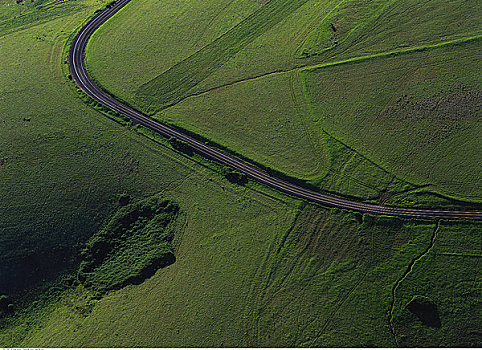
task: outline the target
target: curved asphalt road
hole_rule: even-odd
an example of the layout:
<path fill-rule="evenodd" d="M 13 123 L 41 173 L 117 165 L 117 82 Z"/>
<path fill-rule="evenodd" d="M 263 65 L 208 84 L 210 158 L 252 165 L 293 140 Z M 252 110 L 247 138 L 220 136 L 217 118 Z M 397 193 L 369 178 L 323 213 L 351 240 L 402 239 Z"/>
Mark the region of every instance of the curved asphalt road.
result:
<path fill-rule="evenodd" d="M 255 167 L 183 133 L 173 129 L 127 106 L 99 88 L 88 75 L 86 69 L 84 61 L 86 44 L 96 29 L 131 0 L 118 0 L 114 5 L 100 12 L 87 23 L 79 32 L 74 39 L 70 48 L 69 61 L 71 75 L 73 79 L 84 92 L 100 103 L 130 118 L 137 123 L 153 130 L 166 137 L 174 137 L 187 143 L 200 154 L 245 173 L 249 177 L 254 180 L 293 196 L 330 207 L 337 207 L 377 215 L 386 215 L 415 218 L 456 219 L 482 220 L 482 211 L 454 211 L 389 207 L 379 205 L 363 203 L 323 194 L 297 186 L 286 181 L 271 176 Z"/>

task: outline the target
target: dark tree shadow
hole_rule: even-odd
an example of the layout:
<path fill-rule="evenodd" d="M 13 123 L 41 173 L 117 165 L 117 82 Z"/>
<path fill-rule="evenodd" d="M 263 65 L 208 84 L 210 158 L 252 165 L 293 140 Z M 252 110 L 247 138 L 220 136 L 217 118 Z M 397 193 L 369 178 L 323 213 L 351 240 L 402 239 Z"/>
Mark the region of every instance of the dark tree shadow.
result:
<path fill-rule="evenodd" d="M 411 312 L 425 325 L 430 327 L 439 328 L 441 327 L 441 322 L 440 318 L 439 313 L 435 304 L 429 300 L 420 298 L 415 298 L 407 305 L 407 309 Z"/>

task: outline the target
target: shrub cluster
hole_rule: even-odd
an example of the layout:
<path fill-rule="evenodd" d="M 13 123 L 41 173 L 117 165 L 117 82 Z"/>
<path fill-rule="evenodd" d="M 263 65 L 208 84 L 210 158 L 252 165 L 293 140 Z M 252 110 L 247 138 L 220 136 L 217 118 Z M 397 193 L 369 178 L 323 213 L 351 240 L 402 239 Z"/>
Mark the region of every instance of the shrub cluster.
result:
<path fill-rule="evenodd" d="M 156 197 L 152 197 L 136 203 L 126 205 L 120 209 L 116 213 L 105 227 L 90 238 L 82 252 L 82 260 L 77 274 L 79 281 L 86 286 L 101 292 L 118 289 L 130 284 L 138 284 L 154 274 L 157 269 L 173 263 L 175 259 L 171 242 L 174 235 L 173 223 L 177 216 L 179 207 L 172 201 Z"/>
<path fill-rule="evenodd" d="M 236 183 L 242 185 L 246 184 L 248 180 L 247 176 L 246 174 L 239 171 L 226 166 L 224 167 L 223 168 L 223 173 L 226 179 L 232 183 Z"/>
<path fill-rule="evenodd" d="M 419 295 L 415 295 L 407 305 L 406 308 L 413 314 L 425 325 L 430 327 L 439 328 L 441 327 L 441 322 L 438 310 L 436 305 L 430 298 Z"/>
<path fill-rule="evenodd" d="M 12 313 L 14 310 L 14 306 L 12 303 L 11 298 L 6 295 L 0 295 L 0 316 L 1 314 L 5 314 Z"/>
<path fill-rule="evenodd" d="M 173 137 L 169 137 L 169 142 L 174 149 L 184 153 L 190 156 L 193 154 L 193 150 L 191 146 L 185 142 L 177 139 L 178 138 Z"/>

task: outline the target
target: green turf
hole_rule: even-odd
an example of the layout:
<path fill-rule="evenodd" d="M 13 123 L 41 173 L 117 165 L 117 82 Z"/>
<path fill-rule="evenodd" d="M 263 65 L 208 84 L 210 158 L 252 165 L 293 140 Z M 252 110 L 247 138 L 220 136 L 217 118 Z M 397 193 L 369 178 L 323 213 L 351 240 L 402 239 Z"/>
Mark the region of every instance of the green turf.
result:
<path fill-rule="evenodd" d="M 66 16 L 82 9 L 83 5 L 82 2 L 78 3 L 72 3 L 67 6 L 54 0 L 22 0 L 17 3 L 17 0 L 13 1 L 9 0 L 7 1 L 3 1 L 0 5 L 0 37 L 26 27 L 37 25 L 40 23 L 49 21 L 55 18 Z"/>
<path fill-rule="evenodd" d="M 368 15 L 363 13 L 364 17 L 371 17 L 358 23 L 356 29 L 333 53 L 329 52 L 328 55 L 359 56 L 398 49 L 416 46 L 438 43 L 481 34 L 482 22 L 479 14 L 482 9 L 480 2 L 459 0 L 452 1 L 442 0 L 436 0 L 428 2 L 421 2 L 414 0 L 396 1 L 380 2 L 377 9 Z M 364 1 L 372 6 L 369 1 Z"/>
<path fill-rule="evenodd" d="M 395 301 L 393 311 L 393 326 L 397 336 L 397 341 L 400 346 L 429 346 L 433 347 L 448 346 L 476 347 L 481 345 L 480 323 L 481 307 L 480 301 L 481 277 L 479 262 L 482 256 L 482 244 L 480 226 L 468 224 L 451 223 L 441 225 L 434 236 L 432 245 L 428 247 L 427 251 L 416 260 L 411 269 L 399 283 L 395 293 Z M 431 318 L 424 322 L 406 307 L 417 294 L 430 299 L 436 307 L 436 315 L 432 312 Z"/>
<path fill-rule="evenodd" d="M 0 344 L 13 347 L 80 346 L 394 346 L 458 346 L 480 344 L 480 278 L 478 274 L 481 225 L 465 223 L 454 224 L 380 218 L 304 204 L 251 181 L 237 181 L 231 172 L 139 127 L 124 128 L 88 106 L 68 79 L 63 46 L 75 29 L 106 2 L 90 0 L 56 3 L 49 16 L 27 21 L 13 19 L 0 37 L 0 262 L 0 294 L 9 293 L 16 313 L 0 318 Z M 365 34 L 368 58 L 302 71 L 308 87 L 305 91 L 296 71 L 264 75 L 269 72 L 289 70 L 298 64 L 323 64 L 337 57 L 322 56 L 340 49 L 338 60 L 353 57 L 361 52 L 340 34 L 338 47 L 304 59 L 297 58 L 302 41 L 327 21 L 366 2 L 305 1 L 275 11 L 282 19 L 268 29 L 258 22 L 259 37 L 237 47 L 236 54 L 217 47 L 226 63 L 187 94 L 197 94 L 155 116 L 184 127 L 283 173 L 305 179 L 324 190 L 378 202 L 415 206 L 453 205 L 442 196 L 434 196 L 429 190 L 480 201 L 476 141 L 479 114 L 472 113 L 478 102 L 480 74 L 475 59 L 480 44 L 477 38 L 466 43 L 372 57 L 379 52 L 407 49 L 403 44 L 383 42 L 384 34 L 413 29 L 413 45 L 419 46 L 474 35 L 474 2 L 461 9 L 458 2 L 444 2 L 447 14 L 424 3 L 416 7 L 409 2 L 388 2 L 378 31 L 352 32 Z M 256 2 L 233 1 L 221 9 L 215 1 L 164 2 L 136 0 L 99 31 L 88 51 L 89 68 L 102 85 L 133 104 L 140 84 L 162 80 L 163 72 L 180 61 L 190 68 L 189 56 L 254 13 L 267 13 L 282 1 L 272 0 L 271 8 Z M 78 270 L 81 249 L 107 232 L 125 212 L 136 212 L 137 204 L 119 209 L 128 197 L 136 204 L 154 195 L 174 201 L 182 214 L 165 235 L 154 235 L 143 219 L 134 220 L 143 230 L 120 230 L 134 234 L 115 247 L 98 270 L 98 282 L 124 281 L 152 254 L 173 252 L 177 260 L 140 283 L 100 295 L 91 286 L 76 285 L 76 275 L 61 275 Z M 416 298 L 433 302 L 439 313 L 441 328 L 426 327 L 405 306 Z M 399 153 L 395 167 L 381 150 L 409 147 L 398 136 L 408 127 L 422 157 Z M 404 26 L 395 20 L 406 4 L 424 24 L 424 13 L 437 14 L 432 24 Z M 376 110 L 385 112 L 382 127 L 399 127 L 378 140 L 387 148 L 376 147 Z M 428 133 L 449 138 L 439 151 L 430 151 L 430 143 L 419 142 Z M 456 28 L 439 25 L 464 14 L 469 18 Z M 370 23 L 368 14 L 360 13 L 352 22 Z M 398 103 L 390 83 L 406 95 Z M 341 105 L 350 113 L 337 118 Z M 0 24 L 21 12 L 10 12 Z M 117 49 L 116 63 L 107 64 Z M 141 61 L 142 52 L 155 52 Z M 309 94 L 309 107 L 302 92 Z M 443 28 L 440 37 L 433 28 Z"/>
<path fill-rule="evenodd" d="M 161 2 L 146 0 L 140 0 L 132 2 L 122 9 L 119 15 L 110 20 L 101 27 L 92 38 L 87 47 L 87 65 L 93 77 L 106 87 L 110 92 L 134 104 L 133 95 L 140 85 L 144 84 L 170 68 L 174 65 L 185 60 L 221 35 L 228 31 L 255 10 L 262 6 L 253 1 L 229 0 L 220 6 L 219 1 L 211 0 L 180 0 Z M 146 23 L 148 26 L 139 26 L 139 23 Z"/>
<path fill-rule="evenodd" d="M 48 0 L 36 0 L 32 1 L 30 0 L 26 1 L 22 0 L 4 0 L 0 5 L 0 21 L 8 20 L 22 16 L 24 14 L 34 10 L 39 7 L 43 7 L 47 3 L 52 2 Z"/>
<path fill-rule="evenodd" d="M 480 83 L 480 64 L 476 58 L 480 47 L 480 39 L 463 43 L 438 47 L 428 50 L 356 61 L 307 69 L 301 73 L 306 85 L 306 91 L 319 125 L 334 136 L 398 176 L 410 182 L 433 185 L 440 191 L 446 194 L 467 199 L 480 200 L 482 193 L 479 188 L 482 161 L 478 149 L 481 128 L 479 107 L 481 98 Z"/>
<path fill-rule="evenodd" d="M 309 114 L 309 110 L 300 87 L 300 75 L 296 73 L 277 74 L 217 89 L 208 93 L 189 98 L 178 104 L 159 113 L 156 118 L 179 126 L 212 140 L 251 159 L 255 159 L 265 165 L 300 178 L 316 178 L 325 172 L 328 155 L 324 149 L 321 134 L 310 131 L 316 128 Z"/>
<path fill-rule="evenodd" d="M 280 241 L 279 236 L 289 228 L 296 210 L 293 204 L 279 201 L 212 176 L 211 171 L 206 170 L 193 173 L 183 181 L 179 181 L 164 189 L 162 196 L 173 197 L 186 214 L 185 228 L 174 239 L 175 263 L 158 271 L 152 278 L 137 286 L 129 286 L 117 292 L 111 293 L 98 302 L 84 299 L 84 293 L 78 298 L 69 297 L 56 305 L 56 311 L 49 306 L 38 315 L 33 313 L 28 317 L 13 321 L 13 326 L 3 333 L 2 344 L 46 344 L 114 346 L 139 345 L 192 346 L 230 344 L 238 344 L 243 339 L 242 316 L 244 302 L 252 281 L 252 276 L 259 263 L 259 256 L 263 255 L 268 247 Z M 93 303 L 101 309 L 86 318 L 83 311 L 87 304 Z M 25 331 L 25 322 L 38 325 Z M 86 329 L 80 332 L 76 329 L 83 325 Z M 26 337 L 23 341 L 14 339 Z"/>
<path fill-rule="evenodd" d="M 234 255 L 247 262 L 254 262 L 261 249 L 289 224 L 293 216 L 293 200 L 286 198 L 279 200 L 280 195 L 268 190 L 269 196 L 262 194 L 256 186 L 251 189 L 231 183 L 222 176 L 174 151 L 168 144 L 158 144 L 108 119 L 84 104 L 66 77 L 65 65 L 61 59 L 62 48 L 70 33 L 98 7 L 94 3 L 86 0 L 84 11 L 25 28 L 1 38 L 0 111 L 2 127 L 0 140 L 1 204 L 2 219 L 0 229 L 2 291 L 10 294 L 18 313 L 7 326 L 2 318 L 1 344 L 20 344 L 43 316 L 38 314 L 38 306 L 22 304 L 36 298 L 34 288 L 25 301 L 19 288 L 29 288 L 55 278 L 62 272 L 78 267 L 78 253 L 85 243 L 120 206 L 120 201 L 127 193 L 134 201 L 160 192 L 176 201 L 186 216 L 186 228 L 177 230 L 173 242 L 177 261 L 170 288 L 176 288 L 176 279 L 189 274 L 204 283 L 203 278 L 211 273 L 209 287 L 224 286 L 216 292 L 219 298 L 210 298 L 211 306 L 219 305 L 228 289 L 233 295 L 224 303 L 231 304 L 243 297 L 242 279 L 249 279 L 242 269 L 229 280 L 218 274 Z M 84 315 L 95 303 L 86 291 L 74 294 L 68 303 L 73 303 L 76 315 Z M 179 306 L 188 307 L 185 291 L 179 290 L 176 298 Z M 226 312 L 232 323 L 237 322 L 237 308 Z M 55 300 L 47 299 L 47 315 L 54 310 Z M 200 304 L 204 299 L 204 294 L 186 284 L 196 294 Z M 204 326 L 200 324 L 199 334 L 192 334 L 192 344 L 197 342 Z M 208 270 L 218 260 L 217 270 Z M 202 316 L 190 313 L 189 320 Z M 231 338 L 235 339 L 241 334 L 233 333 Z M 180 312 L 176 317 L 185 318 Z"/>

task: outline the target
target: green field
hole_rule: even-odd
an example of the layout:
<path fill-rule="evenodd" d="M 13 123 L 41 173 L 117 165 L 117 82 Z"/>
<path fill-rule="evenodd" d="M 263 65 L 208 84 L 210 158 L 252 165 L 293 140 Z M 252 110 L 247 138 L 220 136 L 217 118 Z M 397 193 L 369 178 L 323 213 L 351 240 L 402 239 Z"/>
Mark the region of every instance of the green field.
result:
<path fill-rule="evenodd" d="M 386 191 L 396 193 L 404 183 L 412 188 L 425 186 L 444 195 L 470 201 L 480 201 L 480 173 L 477 148 L 480 132 L 480 85 L 479 64 L 475 57 L 481 41 L 475 39 L 464 44 L 466 38 L 476 38 L 480 33 L 480 20 L 476 14 L 480 7 L 475 1 L 464 5 L 459 1 L 438 0 L 434 3 L 416 5 L 408 2 L 330 1 L 298 1 L 274 0 L 256 10 L 225 32 L 217 31 L 218 15 L 210 28 L 220 36 L 207 39 L 204 46 L 187 57 L 178 56 L 179 50 L 172 54 L 172 46 L 182 42 L 174 35 L 162 36 L 162 46 L 153 51 L 144 45 L 171 28 L 171 24 L 150 32 L 135 24 L 134 18 L 143 18 L 147 21 L 169 13 L 143 1 L 131 3 L 125 10 L 130 12 L 111 19 L 95 36 L 88 49 L 88 66 L 93 76 L 100 84 L 120 98 L 161 120 L 191 131 L 251 160 L 290 176 L 306 180 L 322 189 L 359 198 L 380 198 Z M 367 57 L 362 63 L 311 69 L 322 62 L 342 62 L 350 58 Z M 397 98 L 413 100 L 406 111 L 395 105 Z M 347 147 L 334 153 L 330 145 L 332 137 Z M 175 19 L 182 28 L 197 16 Z M 351 179 L 338 180 L 353 166 L 361 171 L 351 171 Z M 182 46 L 191 49 L 195 34 L 183 38 L 190 41 Z M 452 40 L 462 40 L 458 47 L 442 45 Z M 387 54 L 401 50 L 409 50 L 402 57 Z M 410 21 L 401 21 L 401 13 L 411 13 Z M 380 121 L 379 113 L 396 114 L 383 116 L 393 122 Z M 214 5 L 209 2 L 202 5 L 209 9 Z M 400 117 L 404 113 L 415 114 L 411 117 Z M 197 5 L 190 5 L 187 10 L 194 11 Z M 412 76 L 408 82 L 400 79 L 406 76 Z M 132 29 L 133 36 L 122 35 Z M 142 56 L 152 56 L 146 60 L 137 60 Z M 342 158 L 344 163 L 332 166 Z M 438 110 L 430 110 L 438 102 Z M 439 49 L 430 46 L 442 43 Z"/>
<path fill-rule="evenodd" d="M 8 347 L 88 347 L 371 346 L 480 346 L 482 225 L 472 222 L 423 221 L 372 216 L 308 204 L 251 181 L 241 184 L 228 180 L 229 171 L 141 128 L 118 124 L 90 106 L 68 78 L 66 59 L 69 39 L 107 0 L 53 1 L 26 1 L 0 3 L 0 274 L 0 306 L 0 345 Z M 103 88 L 161 120 L 197 134 L 257 164 L 330 193 L 372 202 L 418 207 L 467 207 L 467 203 L 450 200 L 444 196 L 480 203 L 480 95 L 480 5 L 477 1 L 346 1 L 284 0 L 258 1 L 134 0 L 97 31 L 87 48 L 87 68 Z"/>
<path fill-rule="evenodd" d="M 61 59 L 62 49 L 70 33 L 99 6 L 97 2 L 83 1 L 86 9 L 73 15 L 64 17 L 21 30 L 1 38 L 1 68 L 0 112 L 2 125 L 0 143 L 2 210 L 0 248 L 2 261 L 1 281 L 2 289 L 8 292 L 22 286 L 29 286 L 56 275 L 61 270 L 75 267 L 79 250 L 86 241 L 118 207 L 120 195 L 127 194 L 134 200 L 160 192 L 189 178 L 190 174 L 204 171 L 203 167 L 174 152 L 168 144 L 158 145 L 111 121 L 88 107 L 82 102 L 65 76 L 66 66 Z M 213 173 L 208 176 L 224 181 L 220 175 Z"/>
<path fill-rule="evenodd" d="M 196 52 L 236 25 L 251 13 L 261 6 L 254 1 L 230 0 L 220 6 L 219 2 L 214 0 L 180 0 L 165 2 L 157 2 L 149 0 L 133 1 L 122 9 L 119 16 L 103 25 L 92 38 L 88 45 L 87 65 L 95 78 L 102 83 L 106 82 L 105 87 L 112 93 L 127 100 L 131 103 L 135 103 L 131 95 L 136 89 L 179 62 L 187 59 Z M 138 26 L 139 22 L 149 23 L 148 27 Z M 130 67 L 126 73 L 126 66 Z"/>
<path fill-rule="evenodd" d="M 480 62 L 476 59 L 480 46 L 480 39 L 456 45 L 443 46 L 424 51 L 395 55 L 307 69 L 302 72 L 308 96 L 318 123 L 325 130 L 329 130 L 334 137 L 355 148 L 361 153 L 409 182 L 434 185 L 439 191 L 453 196 L 481 201 L 482 193 L 480 188 L 482 159 L 479 150 L 482 127 L 480 111 L 481 96 L 480 83 L 482 76 L 480 72 Z"/>

